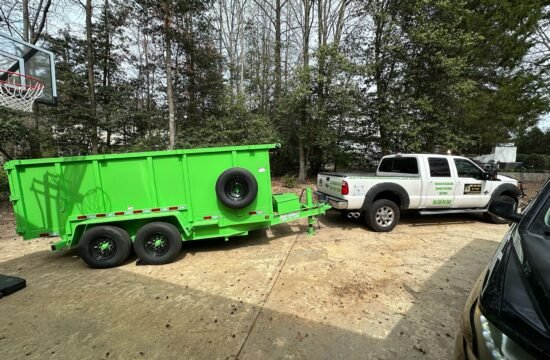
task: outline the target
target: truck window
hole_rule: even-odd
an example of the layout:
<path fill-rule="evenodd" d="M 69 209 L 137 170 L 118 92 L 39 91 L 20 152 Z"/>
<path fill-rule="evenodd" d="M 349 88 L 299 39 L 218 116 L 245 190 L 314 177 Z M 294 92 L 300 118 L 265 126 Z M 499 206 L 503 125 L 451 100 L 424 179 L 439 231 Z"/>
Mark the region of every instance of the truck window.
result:
<path fill-rule="evenodd" d="M 481 179 L 481 170 L 471 162 L 467 160 L 463 159 L 454 159 L 454 162 L 457 169 L 458 177 L 464 178 L 468 178 Z"/>
<path fill-rule="evenodd" d="M 404 173 L 407 174 L 418 174 L 418 168 L 417 159 L 414 157 L 394 157 L 383 159 L 379 167 L 379 171 L 382 172 Z"/>
<path fill-rule="evenodd" d="M 430 173 L 431 177 L 449 177 L 451 176 L 450 171 L 450 169 L 448 161 L 446 158 L 428 158 L 429 165 L 430 169 Z"/>

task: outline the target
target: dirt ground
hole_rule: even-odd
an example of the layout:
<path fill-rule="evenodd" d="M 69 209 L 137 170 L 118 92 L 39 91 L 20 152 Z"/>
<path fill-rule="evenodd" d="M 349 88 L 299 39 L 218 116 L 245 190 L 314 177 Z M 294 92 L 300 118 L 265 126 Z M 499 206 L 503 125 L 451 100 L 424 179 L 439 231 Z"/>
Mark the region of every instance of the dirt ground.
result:
<path fill-rule="evenodd" d="M 53 253 L 49 251 L 49 240 L 22 241 L 15 233 L 11 207 L 3 201 L 0 205 L 0 273 L 21 276 L 27 280 L 27 288 L 0 300 L 0 359 L 337 359 L 451 359 L 458 318 L 472 285 L 493 254 L 508 226 L 488 224 L 475 216 L 405 216 L 393 233 L 379 234 L 368 231 L 361 224 L 344 219 L 339 213 L 331 212 L 320 219 L 320 228 L 315 236 L 307 236 L 305 221 L 253 232 L 247 237 L 229 241 L 217 240 L 184 243 L 184 248 L 177 262 L 162 266 L 136 266 L 134 257 L 118 269 L 90 270 L 73 252 Z"/>

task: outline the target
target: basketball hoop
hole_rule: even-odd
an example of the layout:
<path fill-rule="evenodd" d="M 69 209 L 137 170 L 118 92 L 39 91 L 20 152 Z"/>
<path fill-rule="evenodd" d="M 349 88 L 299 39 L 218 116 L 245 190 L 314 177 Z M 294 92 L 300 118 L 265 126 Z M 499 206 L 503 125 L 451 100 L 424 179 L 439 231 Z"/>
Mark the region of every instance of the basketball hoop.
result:
<path fill-rule="evenodd" d="M 44 88 L 44 84 L 39 80 L 30 76 L 26 76 L 22 74 L 3 70 L 0 70 L 0 106 L 7 107 L 16 110 L 28 112 L 32 112 L 32 105 L 36 99 L 42 96 Z"/>

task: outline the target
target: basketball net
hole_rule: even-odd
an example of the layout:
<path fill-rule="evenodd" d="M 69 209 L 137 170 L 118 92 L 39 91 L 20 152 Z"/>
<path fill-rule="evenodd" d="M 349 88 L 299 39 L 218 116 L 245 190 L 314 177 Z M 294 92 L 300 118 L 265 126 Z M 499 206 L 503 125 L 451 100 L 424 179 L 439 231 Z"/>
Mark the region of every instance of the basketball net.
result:
<path fill-rule="evenodd" d="M 9 108 L 20 111 L 28 112 L 32 112 L 32 107 L 35 100 L 43 95 L 44 85 L 40 80 L 33 77 L 8 71 L 0 70 L 0 106 Z"/>

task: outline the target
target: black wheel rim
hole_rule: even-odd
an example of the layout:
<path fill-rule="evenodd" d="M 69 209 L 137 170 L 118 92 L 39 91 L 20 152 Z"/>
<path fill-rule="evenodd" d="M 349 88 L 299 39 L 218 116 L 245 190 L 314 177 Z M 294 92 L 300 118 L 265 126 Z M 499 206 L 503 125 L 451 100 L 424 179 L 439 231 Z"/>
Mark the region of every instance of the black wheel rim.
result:
<path fill-rule="evenodd" d="M 145 242 L 145 251 L 149 254 L 153 256 L 163 256 L 169 251 L 170 245 L 169 241 L 167 237 L 160 233 L 155 233 L 147 238 Z"/>
<path fill-rule="evenodd" d="M 233 177 L 226 183 L 224 189 L 227 196 L 237 201 L 244 199 L 248 195 L 249 191 L 249 187 L 247 183 L 243 178 L 239 177 Z"/>
<path fill-rule="evenodd" d="M 89 253 L 93 256 L 95 260 L 100 261 L 105 261 L 110 259 L 114 257 L 116 253 L 117 249 L 116 243 L 113 239 L 109 237 L 103 236 L 104 237 L 99 237 L 90 242 L 89 249 Z"/>

